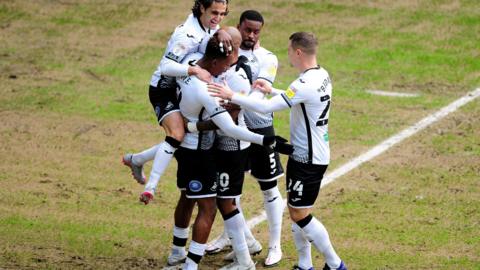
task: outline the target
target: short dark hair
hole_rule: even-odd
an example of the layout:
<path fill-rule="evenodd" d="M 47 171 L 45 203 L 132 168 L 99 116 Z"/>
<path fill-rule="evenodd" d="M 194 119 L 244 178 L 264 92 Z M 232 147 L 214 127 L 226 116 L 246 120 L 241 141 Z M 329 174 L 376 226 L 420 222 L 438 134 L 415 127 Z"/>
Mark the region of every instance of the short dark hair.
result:
<path fill-rule="evenodd" d="M 216 59 L 224 59 L 228 57 L 227 51 L 225 47 L 222 50 L 221 48 L 219 44 L 220 44 L 220 42 L 218 38 L 218 32 L 216 32 L 209 40 L 207 44 L 206 50 L 204 56 L 204 58 L 211 60 Z"/>
<path fill-rule="evenodd" d="M 201 15 L 201 6 L 202 6 L 206 9 L 210 7 L 213 3 L 213 2 L 226 3 L 227 6 L 226 15 L 228 14 L 228 4 L 229 0 L 195 0 L 192 8 L 192 12 L 194 16 L 194 17 L 199 18 Z"/>
<path fill-rule="evenodd" d="M 296 32 L 291 35 L 289 39 L 291 43 L 292 48 L 296 49 L 300 48 L 303 52 L 307 54 L 312 55 L 316 54 L 318 43 L 317 39 L 313 33 L 305 32 Z"/>
<path fill-rule="evenodd" d="M 240 24 L 245 20 L 250 20 L 260 22 L 261 22 L 263 26 L 264 22 L 263 16 L 258 12 L 259 11 L 254 10 L 247 10 L 243 12 L 240 17 L 239 24 Z"/>

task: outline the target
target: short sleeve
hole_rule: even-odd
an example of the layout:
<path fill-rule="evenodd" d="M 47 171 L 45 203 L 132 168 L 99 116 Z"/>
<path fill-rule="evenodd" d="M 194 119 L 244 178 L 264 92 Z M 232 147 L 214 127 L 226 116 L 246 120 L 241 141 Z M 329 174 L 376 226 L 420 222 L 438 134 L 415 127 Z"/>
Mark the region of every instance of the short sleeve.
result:
<path fill-rule="evenodd" d="M 268 52 L 265 56 L 260 67 L 259 72 L 257 79 L 263 79 L 273 84 L 274 81 L 276 76 L 278 65 L 278 60 L 276 56 L 272 53 Z"/>

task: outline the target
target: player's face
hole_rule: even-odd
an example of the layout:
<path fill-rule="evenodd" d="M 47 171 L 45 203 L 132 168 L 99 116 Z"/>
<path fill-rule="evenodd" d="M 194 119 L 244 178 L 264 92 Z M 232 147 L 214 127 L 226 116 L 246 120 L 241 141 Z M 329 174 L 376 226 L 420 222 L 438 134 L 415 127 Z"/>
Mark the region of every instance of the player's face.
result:
<path fill-rule="evenodd" d="M 298 56 L 295 49 L 292 47 L 291 42 L 289 42 L 288 49 L 288 56 L 290 64 L 295 67 L 298 60 Z"/>
<path fill-rule="evenodd" d="M 213 1 L 212 5 L 210 7 L 206 9 L 202 6 L 201 8 L 202 14 L 200 17 L 200 21 L 201 21 L 203 26 L 212 29 L 216 28 L 224 18 L 226 15 L 227 10 L 227 6 L 226 2 L 219 2 Z"/>
<path fill-rule="evenodd" d="M 212 76 L 217 76 L 227 71 L 234 62 L 236 62 L 236 59 L 234 59 L 234 55 L 230 54 L 227 58 L 223 59 L 218 59 L 214 60 L 210 69 L 209 70 Z"/>
<path fill-rule="evenodd" d="M 241 48 L 246 50 L 253 49 L 255 45 L 258 41 L 262 27 L 263 26 L 261 22 L 245 19 L 238 27 L 242 37 L 242 41 Z"/>

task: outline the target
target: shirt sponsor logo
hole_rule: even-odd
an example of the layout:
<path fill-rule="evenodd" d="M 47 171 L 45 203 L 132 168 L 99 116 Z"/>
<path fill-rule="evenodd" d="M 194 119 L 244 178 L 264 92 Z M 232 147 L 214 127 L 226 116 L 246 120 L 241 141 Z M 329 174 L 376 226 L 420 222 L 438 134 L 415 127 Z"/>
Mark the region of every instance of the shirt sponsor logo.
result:
<path fill-rule="evenodd" d="M 197 180 L 193 180 L 189 182 L 189 189 L 193 192 L 198 192 L 202 190 L 202 186 L 201 182 L 200 182 Z"/>

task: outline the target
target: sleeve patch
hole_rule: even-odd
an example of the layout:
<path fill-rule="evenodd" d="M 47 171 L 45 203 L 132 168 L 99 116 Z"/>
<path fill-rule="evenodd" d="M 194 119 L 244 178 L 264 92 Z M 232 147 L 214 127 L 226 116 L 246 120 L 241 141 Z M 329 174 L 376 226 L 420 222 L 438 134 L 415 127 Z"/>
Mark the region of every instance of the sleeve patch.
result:
<path fill-rule="evenodd" d="M 274 77 L 276 76 L 277 71 L 277 67 L 274 65 L 273 65 L 269 67 L 267 73 L 268 71 L 269 76 Z"/>
<path fill-rule="evenodd" d="M 179 43 L 180 44 L 176 44 L 174 48 L 170 51 L 167 53 L 167 57 L 175 61 L 179 62 L 184 55 L 186 55 L 187 51 L 187 46 L 183 44 Z"/>
<path fill-rule="evenodd" d="M 294 88 L 293 90 L 290 86 L 285 92 L 286 96 L 290 99 L 291 99 L 295 96 L 295 92 L 296 92 Z"/>

